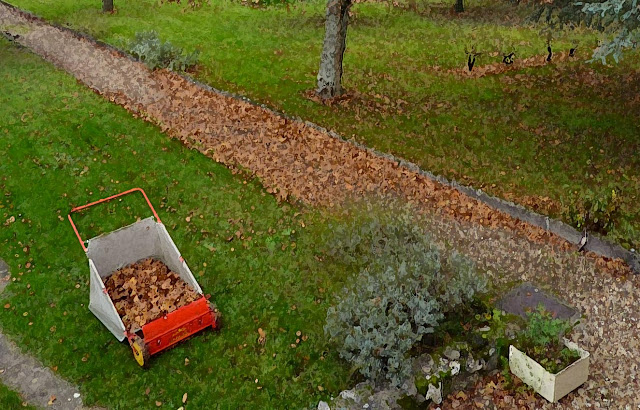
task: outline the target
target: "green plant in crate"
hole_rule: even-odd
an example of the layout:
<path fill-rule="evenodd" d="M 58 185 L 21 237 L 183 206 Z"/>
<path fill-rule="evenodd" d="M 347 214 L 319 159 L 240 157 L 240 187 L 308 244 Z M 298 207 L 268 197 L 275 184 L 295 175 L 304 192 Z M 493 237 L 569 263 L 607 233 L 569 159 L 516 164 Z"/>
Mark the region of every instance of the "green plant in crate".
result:
<path fill-rule="evenodd" d="M 520 334 L 517 342 L 518 348 L 522 350 L 530 357 L 541 365 L 548 371 L 555 374 L 580 358 L 579 353 L 564 346 L 561 338 L 568 333 L 573 326 L 569 321 L 560 319 L 553 318 L 550 312 L 546 311 L 543 306 L 539 306 L 536 311 L 528 314 L 528 319 L 526 327 Z"/>

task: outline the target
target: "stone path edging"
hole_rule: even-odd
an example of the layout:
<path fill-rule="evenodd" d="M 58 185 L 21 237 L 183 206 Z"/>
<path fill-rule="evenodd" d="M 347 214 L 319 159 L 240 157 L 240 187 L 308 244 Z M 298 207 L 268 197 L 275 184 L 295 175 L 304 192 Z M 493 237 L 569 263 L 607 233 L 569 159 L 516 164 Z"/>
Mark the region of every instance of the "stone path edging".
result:
<path fill-rule="evenodd" d="M 384 158 L 423 176 L 431 180 L 450 187 L 467 196 L 477 200 L 496 210 L 540 228 L 561 238 L 568 242 L 576 244 L 581 240 L 582 233 L 564 222 L 539 214 L 513 202 L 489 195 L 482 190 L 460 184 L 455 180 L 448 180 L 445 176 L 436 175 L 421 168 L 416 164 L 390 154 L 379 151 L 352 140 L 347 139 L 335 132 L 299 117 L 288 115 L 239 95 L 220 90 L 198 81 L 187 75 L 177 74 L 186 80 L 209 91 L 249 103 L 277 115 L 294 121 L 298 121 L 320 132 L 369 152 L 376 156 Z M 591 234 L 585 250 L 607 258 L 624 260 L 635 274 L 640 274 L 640 254 L 628 250 L 617 244 Z M 114 50 L 129 58 L 134 58 L 120 50 L 108 45 L 109 48 Z M 91 38 L 80 36 L 99 44 L 103 44 Z"/>
<path fill-rule="evenodd" d="M 489 195 L 481 190 L 460 184 L 456 180 L 451 180 L 424 170 L 416 164 L 393 155 L 381 152 L 354 141 L 347 139 L 335 132 L 295 116 L 291 116 L 273 109 L 243 96 L 217 89 L 194 79 L 188 75 L 178 74 L 183 79 L 208 91 L 248 103 L 281 117 L 302 123 L 307 126 L 341 141 L 345 142 L 379 157 L 384 158 L 440 184 L 450 187 L 465 195 L 514 218 L 521 220 L 555 235 L 570 243 L 578 244 L 582 236 L 581 232 L 561 221 L 532 211 L 520 205 Z M 640 274 L 640 253 L 630 251 L 617 244 L 591 234 L 585 250 L 610 259 L 621 259 L 628 265 L 634 273 Z M 49 22 L 40 17 L 0 0 L 0 4 L 8 7 L 30 19 L 34 19 L 67 32 L 74 36 L 106 48 L 132 61 L 140 61 L 122 50 L 96 39 L 91 36 L 58 24 Z"/>

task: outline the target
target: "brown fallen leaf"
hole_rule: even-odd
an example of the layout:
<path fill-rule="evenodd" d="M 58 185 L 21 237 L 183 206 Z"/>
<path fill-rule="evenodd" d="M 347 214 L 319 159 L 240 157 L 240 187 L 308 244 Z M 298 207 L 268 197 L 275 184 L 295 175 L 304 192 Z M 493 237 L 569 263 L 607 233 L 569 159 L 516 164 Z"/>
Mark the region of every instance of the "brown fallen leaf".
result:
<path fill-rule="evenodd" d="M 183 395 L 182 399 L 182 403 L 185 404 L 186 404 L 188 395 L 187 395 L 186 391 Z"/>
<path fill-rule="evenodd" d="M 155 405 L 158 407 L 162 406 L 162 402 L 161 401 L 157 401 L 156 400 Z"/>
<path fill-rule="evenodd" d="M 105 279 L 105 286 L 119 314 L 127 328 L 140 327 L 198 299 L 200 295 L 162 262 L 154 259 L 148 258 L 127 266 L 114 272 Z"/>
<path fill-rule="evenodd" d="M 53 405 L 53 404 L 56 400 L 57 399 L 55 395 L 51 395 L 49 400 L 48 403 L 49 406 Z"/>
<path fill-rule="evenodd" d="M 258 329 L 259 337 L 257 341 L 260 345 L 265 345 L 266 341 L 266 332 L 261 328 Z"/>

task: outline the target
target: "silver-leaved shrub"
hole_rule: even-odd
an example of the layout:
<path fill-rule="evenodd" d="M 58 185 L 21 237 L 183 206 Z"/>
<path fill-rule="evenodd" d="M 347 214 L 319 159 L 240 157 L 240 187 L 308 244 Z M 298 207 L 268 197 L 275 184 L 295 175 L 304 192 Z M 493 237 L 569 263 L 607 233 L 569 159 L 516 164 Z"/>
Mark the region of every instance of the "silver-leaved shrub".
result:
<path fill-rule="evenodd" d="M 354 264 L 361 273 L 337 295 L 337 304 L 328 310 L 325 331 L 337 344 L 340 355 L 352 364 L 368 379 L 378 382 L 384 379 L 399 387 L 411 373 L 410 349 L 426 334 L 435 332 L 444 315 L 464 303 L 470 302 L 474 295 L 485 290 L 487 281 L 477 274 L 470 260 L 454 252 L 445 258 L 433 244 L 414 216 L 412 209 L 389 202 L 381 206 L 359 205 L 350 211 L 350 216 L 334 223 L 329 229 L 330 235 L 325 241 L 328 253 L 348 264 Z"/>
<path fill-rule="evenodd" d="M 167 68 L 173 71 L 185 71 L 193 67 L 198 63 L 199 53 L 197 50 L 192 53 L 185 53 L 182 48 L 173 45 L 168 41 L 162 42 L 159 37 L 157 32 L 152 31 L 146 32 L 139 32 L 135 34 L 135 39 L 130 43 L 129 48 L 132 54 L 141 60 L 151 69 Z"/>

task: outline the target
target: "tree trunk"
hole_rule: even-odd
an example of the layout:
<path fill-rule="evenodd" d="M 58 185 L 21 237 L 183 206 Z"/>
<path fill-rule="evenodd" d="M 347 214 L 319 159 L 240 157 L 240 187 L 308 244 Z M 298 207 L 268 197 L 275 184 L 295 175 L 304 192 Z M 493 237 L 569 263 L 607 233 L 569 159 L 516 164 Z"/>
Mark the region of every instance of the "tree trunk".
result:
<path fill-rule="evenodd" d="M 325 35 L 319 71 L 317 77 L 318 83 L 317 94 L 324 99 L 340 95 L 342 91 L 341 82 L 343 70 L 342 65 L 344 52 L 346 45 L 346 36 L 349 16 L 348 13 L 352 4 L 352 0 L 328 0 L 325 27 Z"/>
<path fill-rule="evenodd" d="M 455 10 L 457 13 L 464 12 L 464 4 L 463 0 L 456 0 L 455 6 Z"/>
<path fill-rule="evenodd" d="M 102 8 L 103 12 L 112 12 L 113 10 L 113 0 L 102 0 L 103 7 Z"/>

